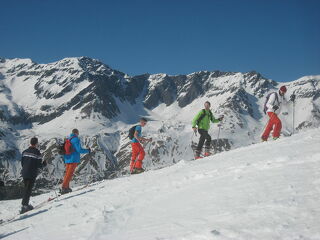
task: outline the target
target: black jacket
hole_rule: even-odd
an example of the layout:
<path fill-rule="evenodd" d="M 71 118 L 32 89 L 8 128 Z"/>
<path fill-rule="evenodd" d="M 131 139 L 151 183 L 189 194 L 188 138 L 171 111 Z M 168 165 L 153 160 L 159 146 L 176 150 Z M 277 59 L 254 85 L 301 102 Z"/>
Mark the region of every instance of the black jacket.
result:
<path fill-rule="evenodd" d="M 41 168 L 46 165 L 46 162 L 42 163 L 42 157 L 40 152 L 37 148 L 31 147 L 29 147 L 29 148 L 22 152 L 22 157 L 21 161 L 22 167 L 22 177 L 25 179 L 34 179 L 37 177 L 38 173 L 38 169 Z"/>

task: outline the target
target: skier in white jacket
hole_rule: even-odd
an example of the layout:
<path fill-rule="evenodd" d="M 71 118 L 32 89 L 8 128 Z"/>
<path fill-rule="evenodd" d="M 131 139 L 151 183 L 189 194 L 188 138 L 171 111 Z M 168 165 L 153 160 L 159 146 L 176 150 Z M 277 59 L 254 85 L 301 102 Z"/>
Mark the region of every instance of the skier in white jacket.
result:
<path fill-rule="evenodd" d="M 268 99 L 265 105 L 265 111 L 267 115 L 268 113 L 269 119 L 269 120 L 265 129 L 262 135 L 262 141 L 267 141 L 269 137 L 271 131 L 273 130 L 273 139 L 277 139 L 279 138 L 282 126 L 281 120 L 279 119 L 278 114 L 280 113 L 281 107 L 282 104 L 285 99 L 284 98 L 285 93 L 287 92 L 287 88 L 285 86 L 281 86 L 278 93 L 276 92 L 271 93 L 268 97 Z"/>

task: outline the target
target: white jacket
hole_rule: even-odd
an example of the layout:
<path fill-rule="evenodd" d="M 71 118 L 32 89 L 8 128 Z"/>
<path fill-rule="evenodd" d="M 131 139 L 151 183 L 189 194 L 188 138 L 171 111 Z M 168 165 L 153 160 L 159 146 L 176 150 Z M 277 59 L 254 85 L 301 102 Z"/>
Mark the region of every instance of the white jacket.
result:
<path fill-rule="evenodd" d="M 267 110 L 266 112 L 273 112 L 277 114 L 279 114 L 281 110 L 281 106 L 283 102 L 284 99 L 282 95 L 281 97 L 280 94 L 279 94 L 275 92 L 273 94 L 272 92 L 266 104 Z M 276 111 L 274 111 L 273 106 L 275 106 L 275 105 L 279 107 Z M 277 95 L 278 97 L 275 96 Z"/>

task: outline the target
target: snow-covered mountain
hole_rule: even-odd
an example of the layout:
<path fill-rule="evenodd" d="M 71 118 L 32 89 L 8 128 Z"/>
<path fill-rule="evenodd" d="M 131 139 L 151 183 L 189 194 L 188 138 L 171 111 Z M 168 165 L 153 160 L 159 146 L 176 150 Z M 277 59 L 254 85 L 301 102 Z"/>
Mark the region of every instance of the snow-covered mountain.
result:
<path fill-rule="evenodd" d="M 19 216 L 9 223 L 3 223 L 0 227 L 0 238 L 16 240 L 34 239 L 61 240 L 75 240 L 82 239 L 103 240 L 107 239 L 118 240 L 247 240 L 295 240 L 320 240 L 319 218 L 320 184 L 319 172 L 320 162 L 319 144 L 320 140 L 320 128 L 275 141 L 257 144 L 241 148 L 196 161 L 188 161 L 184 159 L 174 166 L 127 177 L 108 180 L 93 184 L 87 188 L 64 195 L 40 208 Z M 20 200 L 1 201 L 0 219 L 6 220 L 17 214 L 20 206 Z M 56 195 L 52 192 L 31 198 L 31 204 L 36 205 Z"/>
<path fill-rule="evenodd" d="M 85 57 L 69 58 L 49 64 L 38 64 L 29 59 L 0 59 L 0 174 L 7 185 L 16 184 L 20 176 L 20 151 L 27 147 L 30 137 L 38 136 L 41 142 L 41 149 L 50 166 L 39 175 L 38 182 L 43 187 L 54 186 L 63 175 L 64 165 L 56 147 L 73 128 L 78 128 L 84 145 L 93 149 L 93 154 L 83 156 L 82 161 L 77 171 L 74 185 L 114 177 L 126 173 L 130 156 L 130 147 L 127 132 L 130 126 L 136 123 L 140 116 L 146 116 L 151 120 L 144 130 L 144 134 L 153 137 L 153 142 L 146 145 L 147 155 L 143 166 L 148 169 L 159 168 L 177 163 L 181 158 L 188 159 L 192 158 L 191 141 L 198 141 L 190 130 L 192 117 L 202 108 L 206 99 L 211 102 L 214 115 L 224 114 L 225 118 L 219 136 L 219 141 L 213 140 L 214 145 L 226 150 L 258 142 L 267 119 L 262 111 L 265 96 L 271 91 L 275 91 L 281 84 L 266 78 L 255 72 L 240 73 L 236 72 L 205 71 L 184 75 L 171 76 L 166 74 L 148 74 L 133 76 L 114 70 L 100 61 Z M 295 111 L 295 131 L 312 127 L 318 127 L 320 122 L 320 76 L 308 76 L 285 84 L 288 88 L 288 97 L 294 92 L 297 96 Z M 288 136 L 293 130 L 292 113 L 292 103 L 288 103 L 284 108 L 281 117 L 284 125 L 283 134 Z M 216 124 L 210 131 L 214 139 L 218 137 L 218 128 Z"/>

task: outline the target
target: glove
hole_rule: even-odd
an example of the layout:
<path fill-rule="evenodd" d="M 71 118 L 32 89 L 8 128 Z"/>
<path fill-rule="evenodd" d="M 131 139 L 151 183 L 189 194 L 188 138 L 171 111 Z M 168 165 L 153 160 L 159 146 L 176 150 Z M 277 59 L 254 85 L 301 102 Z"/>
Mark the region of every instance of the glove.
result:
<path fill-rule="evenodd" d="M 290 101 L 294 102 L 296 97 L 295 93 L 294 95 L 293 93 L 290 97 Z"/>
<path fill-rule="evenodd" d="M 224 118 L 224 116 L 221 116 L 217 119 L 221 122 Z"/>
<path fill-rule="evenodd" d="M 279 106 L 275 105 L 274 104 L 273 109 L 275 111 L 279 109 Z"/>
<path fill-rule="evenodd" d="M 151 142 L 152 140 L 152 138 L 149 138 L 148 141 Z"/>
<path fill-rule="evenodd" d="M 45 160 L 42 161 L 42 166 L 45 167 L 47 166 L 47 161 Z"/>

